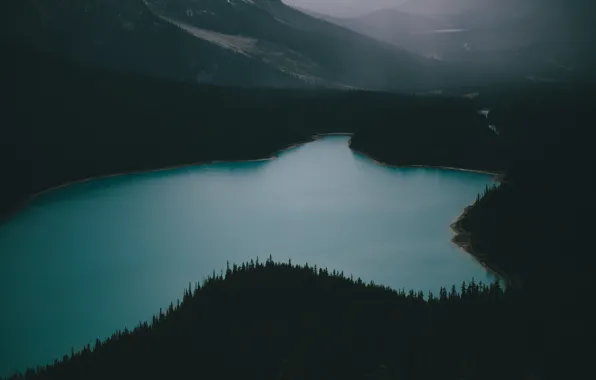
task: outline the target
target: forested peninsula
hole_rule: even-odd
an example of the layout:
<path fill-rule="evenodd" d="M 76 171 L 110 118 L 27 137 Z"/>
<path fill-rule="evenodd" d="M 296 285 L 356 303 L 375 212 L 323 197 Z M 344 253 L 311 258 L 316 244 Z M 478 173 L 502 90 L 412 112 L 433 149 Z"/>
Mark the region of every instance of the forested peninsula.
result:
<path fill-rule="evenodd" d="M 253 261 L 239 265 L 231 264 L 222 273 L 215 273 L 201 283 L 190 284 L 180 300 L 134 328 L 116 332 L 109 338 L 66 355 L 48 367 L 39 367 L 13 379 L 152 379 L 165 378 L 188 379 L 202 378 L 219 379 L 432 379 L 528 379 L 545 371 L 561 371 L 560 362 L 567 354 L 560 336 L 544 341 L 545 325 L 535 323 L 543 311 L 530 303 L 515 289 L 504 290 L 497 284 L 463 283 L 450 289 L 442 288 L 438 294 L 426 294 L 416 291 L 395 290 L 338 272 L 306 264 L 277 263 L 270 257 L 265 262 Z"/>

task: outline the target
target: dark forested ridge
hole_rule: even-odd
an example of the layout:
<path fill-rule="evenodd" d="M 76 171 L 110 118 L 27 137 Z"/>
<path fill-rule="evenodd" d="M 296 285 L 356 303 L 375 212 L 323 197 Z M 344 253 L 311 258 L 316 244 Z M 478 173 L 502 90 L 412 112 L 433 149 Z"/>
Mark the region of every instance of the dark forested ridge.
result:
<path fill-rule="evenodd" d="M 527 285 L 540 287 L 554 277 L 559 278 L 579 289 L 593 288 L 593 272 L 596 262 L 591 252 L 592 241 L 591 234 L 595 225 L 592 215 L 596 209 L 593 196 L 596 162 L 592 141 L 594 123 L 590 105 L 596 98 L 594 91 L 562 89 L 547 95 L 534 94 L 524 99 L 514 98 L 500 104 L 489 114 L 489 119 L 499 128 L 508 156 L 506 181 L 499 188 L 489 192 L 472 207 L 463 221 L 463 227 L 470 232 L 474 248 Z"/>
<path fill-rule="evenodd" d="M 498 172 L 503 170 L 503 152 L 497 135 L 489 129 L 487 121 L 474 110 L 470 111 L 469 105 L 456 98 L 431 97 L 427 101 L 417 104 L 413 102 L 404 113 L 404 117 L 392 120 L 386 119 L 384 123 L 380 123 L 361 130 L 352 139 L 350 143 L 351 148 L 364 153 L 379 161 L 396 165 L 426 165 L 462 168 Z M 416 120 L 416 128 L 403 128 L 413 119 Z"/>
<path fill-rule="evenodd" d="M 424 115 L 439 110 L 438 114 L 444 113 L 443 124 L 435 125 L 444 129 L 457 124 L 458 130 L 449 134 L 465 139 L 475 139 L 474 134 L 485 129 L 472 101 L 462 98 L 434 98 L 359 91 L 305 90 L 202 86 L 164 80 L 141 75 L 127 75 L 67 63 L 54 56 L 38 53 L 13 45 L 3 45 L 3 50 L 13 58 L 16 66 L 3 61 L 2 79 L 10 85 L 1 88 L 9 100 L 1 133 L 1 163 L 5 186 L 1 187 L 0 214 L 5 215 L 18 207 L 31 195 L 68 182 L 98 176 L 219 160 L 239 160 L 265 158 L 286 147 L 309 140 L 317 133 L 355 132 L 384 124 L 410 138 L 421 128 L 430 133 L 437 129 L 431 124 L 421 122 Z M 416 163 L 429 163 L 422 159 Z M 446 144 L 445 149 L 455 148 Z"/>
<path fill-rule="evenodd" d="M 458 143 L 459 137 L 450 133 L 457 127 L 449 125 L 437 139 L 433 136 L 421 142 L 437 149 L 419 150 L 418 144 L 410 145 L 410 139 L 400 140 L 399 130 L 388 128 L 370 128 L 354 136 L 350 146 L 388 163 L 407 164 L 430 160 L 439 165 L 494 171 L 504 174 L 504 182 L 481 197 L 466 213 L 458 226 L 469 233 L 474 252 L 482 257 L 482 261 L 526 286 L 542 288 L 547 283 L 558 289 L 560 282 L 553 284 L 550 279 L 557 278 L 579 289 L 593 289 L 594 255 L 590 254 L 592 245 L 591 232 L 594 227 L 593 214 L 596 209 L 593 197 L 596 161 L 592 139 L 594 123 L 591 108 L 596 95 L 595 89 L 589 86 L 546 84 L 521 85 L 517 84 L 481 89 L 476 104 L 490 109 L 487 121 L 496 128 L 498 135 L 487 128 L 477 131 L 478 136 L 472 139 L 459 141 L 460 149 L 444 151 L 440 148 Z M 432 123 L 441 123 L 440 115 L 432 114 L 425 118 Z M 419 137 L 418 131 L 407 131 Z"/>
<path fill-rule="evenodd" d="M 581 336 L 575 331 L 553 330 L 546 306 L 530 303 L 515 289 L 503 290 L 497 283 L 487 286 L 473 282 L 446 289 L 435 295 L 412 291 L 404 292 L 346 277 L 341 273 L 310 266 L 296 266 L 289 263 L 274 263 L 270 257 L 265 263 L 253 262 L 228 266 L 225 272 L 211 276 L 201 284 L 189 285 L 182 300 L 131 330 L 118 331 L 105 341 L 97 341 L 80 351 L 67 353 L 52 365 L 29 370 L 25 375 L 15 375 L 12 379 L 152 379 L 165 378 L 188 379 L 347 379 L 529 379 L 576 374 L 577 367 L 565 367 L 576 360 Z"/>

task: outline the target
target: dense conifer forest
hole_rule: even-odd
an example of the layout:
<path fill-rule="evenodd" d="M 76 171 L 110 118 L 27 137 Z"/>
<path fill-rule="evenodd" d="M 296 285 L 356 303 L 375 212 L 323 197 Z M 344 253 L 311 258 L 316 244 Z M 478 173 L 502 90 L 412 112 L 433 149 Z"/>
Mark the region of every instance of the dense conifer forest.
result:
<path fill-rule="evenodd" d="M 492 138 L 461 140 L 459 153 L 442 150 L 444 140 L 455 144 L 458 137 L 449 133 L 457 127 L 450 125 L 439 139 L 421 139 L 423 144 L 436 145 L 436 149 L 418 150 L 418 144 L 411 144 L 412 139 L 399 140 L 400 130 L 388 128 L 371 128 L 355 136 L 351 143 L 352 148 L 364 151 L 381 161 L 392 164 L 416 164 L 432 158 L 437 165 L 493 171 L 501 174 L 502 184 L 481 195 L 459 223 L 459 227 L 469 232 L 474 252 L 482 256 L 482 260 L 493 266 L 516 282 L 541 287 L 548 283 L 557 289 L 560 284 L 550 282 L 551 278 L 564 278 L 579 289 L 591 288 L 594 256 L 587 253 L 591 248 L 590 235 L 595 223 L 590 216 L 596 209 L 592 193 L 596 179 L 594 173 L 596 161 L 592 142 L 593 124 L 590 105 L 596 97 L 595 87 L 552 84 L 527 86 L 515 85 L 488 88 L 478 96 L 478 104 L 490 110 L 486 121 L 498 131 Z M 494 133 L 486 127 L 477 133 Z M 430 119 L 441 117 L 431 114 Z"/>
<path fill-rule="evenodd" d="M 73 181 L 99 176 L 220 160 L 239 160 L 268 158 L 284 148 L 310 140 L 316 134 L 338 132 L 357 132 L 378 126 L 385 126 L 396 131 L 402 140 L 415 140 L 413 145 L 419 150 L 407 152 L 406 156 L 412 155 L 410 161 L 425 164 L 431 161 L 420 160 L 420 152 L 431 152 L 437 147 L 424 144 L 423 139 L 444 135 L 449 126 L 458 126 L 448 134 L 456 138 L 442 142 L 441 151 L 459 155 L 459 141 L 481 139 L 490 145 L 492 136 L 483 131 L 483 118 L 476 114 L 476 106 L 470 99 L 450 97 L 427 97 L 356 91 L 280 89 L 203 86 L 174 82 L 140 75 L 120 74 L 65 62 L 53 56 L 35 52 L 13 45 L 5 45 L 3 49 L 15 59 L 16 65 L 2 69 L 3 82 L 15 85 L 2 88 L 10 102 L 4 115 L 7 122 L 3 127 L 0 141 L 1 167 L 6 185 L 0 191 L 0 214 L 5 216 L 17 209 L 33 194 Z M 425 115 L 434 114 L 435 123 L 427 122 Z"/>
<path fill-rule="evenodd" d="M 225 271 L 215 273 L 202 283 L 189 284 L 182 298 L 154 316 L 151 322 L 143 322 L 134 328 L 116 332 L 108 339 L 90 344 L 80 351 L 68 353 L 51 365 L 30 370 L 11 379 L 152 379 L 165 378 L 188 379 L 202 378 L 219 379 L 501 379 L 534 379 L 546 374 L 572 374 L 576 368 L 566 368 L 576 351 L 574 346 L 563 346 L 579 338 L 572 333 L 553 332 L 548 315 L 542 315 L 547 306 L 531 304 L 517 288 L 504 289 L 497 283 L 485 285 L 472 282 L 441 289 L 438 295 L 413 291 L 395 290 L 323 268 L 274 262 L 270 256 L 264 263 L 258 259 L 241 265 L 229 264 Z"/>
<path fill-rule="evenodd" d="M 596 209 L 592 193 L 596 179 L 594 173 L 596 161 L 592 140 L 594 120 L 590 113 L 590 103 L 595 99 L 593 90 L 560 88 L 556 91 L 545 90 L 512 98 L 507 102 L 496 103 L 495 109 L 489 114 L 489 120 L 499 128 L 507 158 L 505 165 L 506 176 L 503 184 L 482 196 L 470 209 L 463 221 L 463 227 L 470 232 L 474 249 L 489 257 L 492 262 L 527 285 L 541 288 L 553 278 L 565 279 L 566 283 L 580 289 L 593 288 L 594 255 L 588 253 L 592 244 L 590 236 L 595 224 L 591 216 Z"/>

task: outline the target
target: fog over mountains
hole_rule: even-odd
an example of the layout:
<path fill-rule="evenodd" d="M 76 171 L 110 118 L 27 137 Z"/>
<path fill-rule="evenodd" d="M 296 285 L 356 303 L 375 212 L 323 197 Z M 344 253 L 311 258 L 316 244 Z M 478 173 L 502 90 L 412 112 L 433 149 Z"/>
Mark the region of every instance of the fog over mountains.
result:
<path fill-rule="evenodd" d="M 13 25 L 3 34 L 11 40 L 88 64 L 191 82 L 244 85 L 343 88 L 364 88 L 380 90 L 419 90 L 466 82 L 471 75 L 456 68 L 438 64 L 434 61 L 308 15 L 285 5 L 278 0 L 23 0 L 11 3 L 13 19 L 3 25 Z"/>
<path fill-rule="evenodd" d="M 301 8 L 331 16 L 340 17 L 356 17 L 378 10 L 396 7 L 408 1 L 409 0 L 321 0 L 283 0 L 284 3 L 290 6 Z"/>
<path fill-rule="evenodd" d="M 2 17 L 3 39 L 9 43 L 23 45 L 89 65 L 188 82 L 251 86 L 363 89 L 404 92 L 441 90 L 518 80 L 562 81 L 584 80 L 593 76 L 593 34 L 591 3 L 580 0 L 569 2 L 558 0 L 406 0 L 378 0 L 364 3 L 350 0 L 210 0 L 21 0 L 10 2 Z M 334 17 L 317 12 L 312 9 L 352 9 L 356 17 Z"/>
<path fill-rule="evenodd" d="M 372 37 L 406 49 L 426 57 L 438 60 L 471 64 L 474 68 L 486 70 L 487 76 L 499 73 L 512 80 L 522 79 L 560 81 L 593 79 L 594 55 L 594 3 L 583 0 L 568 1 L 554 0 L 409 0 L 398 5 L 374 11 L 355 17 L 337 17 L 321 13 L 313 15 Z"/>

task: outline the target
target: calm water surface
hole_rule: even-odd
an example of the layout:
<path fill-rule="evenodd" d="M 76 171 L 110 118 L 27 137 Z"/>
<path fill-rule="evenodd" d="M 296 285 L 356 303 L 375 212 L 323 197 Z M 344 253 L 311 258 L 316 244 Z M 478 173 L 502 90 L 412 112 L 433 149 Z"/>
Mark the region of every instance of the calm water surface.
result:
<path fill-rule="evenodd" d="M 439 287 L 471 280 L 492 281 L 485 269 L 449 241 L 453 234 L 449 225 L 491 180 L 488 175 L 433 169 L 383 167 L 348 149 L 348 137 L 333 136 L 282 152 L 275 161 L 226 163 L 101 179 L 73 185 L 44 195 L 0 228 L 0 377 L 30 365 L 45 364 L 62 355 L 126 326 L 131 327 L 154 314 L 182 295 L 189 282 L 201 280 L 213 271 L 224 269 L 227 261 L 239 263 L 258 257 L 264 259 L 271 254 L 274 260 L 314 264 L 394 287 L 438 291 Z"/>

